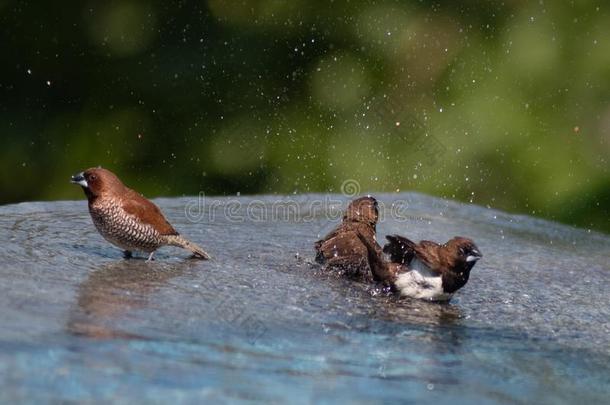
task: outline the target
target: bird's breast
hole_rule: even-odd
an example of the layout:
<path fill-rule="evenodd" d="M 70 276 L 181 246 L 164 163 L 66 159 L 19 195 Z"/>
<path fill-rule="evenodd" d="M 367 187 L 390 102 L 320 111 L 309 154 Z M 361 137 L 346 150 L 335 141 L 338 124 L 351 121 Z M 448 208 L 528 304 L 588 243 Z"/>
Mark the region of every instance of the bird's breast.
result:
<path fill-rule="evenodd" d="M 426 266 L 415 258 L 410 265 L 410 271 L 405 272 L 398 275 L 395 282 L 395 287 L 402 296 L 433 301 L 445 301 L 450 299 L 453 295 L 444 292 L 442 279 L 440 275 L 435 274 Z"/>

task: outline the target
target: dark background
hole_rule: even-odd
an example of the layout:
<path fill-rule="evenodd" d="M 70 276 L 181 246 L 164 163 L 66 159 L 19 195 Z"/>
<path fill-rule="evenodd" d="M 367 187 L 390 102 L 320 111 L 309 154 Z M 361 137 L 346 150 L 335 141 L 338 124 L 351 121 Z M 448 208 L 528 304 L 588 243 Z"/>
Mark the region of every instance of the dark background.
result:
<path fill-rule="evenodd" d="M 413 190 L 514 212 L 524 213 L 609 232 L 610 182 L 610 6 L 605 2 L 455 1 L 220 1 L 77 1 L 45 2 L 0 0 L 0 135 L 0 203 L 34 200 L 83 198 L 81 190 L 67 182 L 71 174 L 97 164 L 115 171 L 127 184 L 149 196 L 216 194 L 339 192 L 345 180 L 357 180 L 363 192 Z"/>

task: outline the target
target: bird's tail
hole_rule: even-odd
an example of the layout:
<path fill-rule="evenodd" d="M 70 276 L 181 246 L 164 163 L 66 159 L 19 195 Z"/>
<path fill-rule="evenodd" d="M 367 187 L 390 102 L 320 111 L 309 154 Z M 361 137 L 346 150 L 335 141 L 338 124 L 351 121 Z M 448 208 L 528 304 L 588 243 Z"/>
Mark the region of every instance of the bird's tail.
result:
<path fill-rule="evenodd" d="M 207 260 L 211 258 L 211 256 L 196 244 L 190 241 L 179 235 L 166 235 L 166 243 L 171 246 L 175 246 L 183 248 L 188 250 L 192 252 L 195 257 L 203 260 Z"/>

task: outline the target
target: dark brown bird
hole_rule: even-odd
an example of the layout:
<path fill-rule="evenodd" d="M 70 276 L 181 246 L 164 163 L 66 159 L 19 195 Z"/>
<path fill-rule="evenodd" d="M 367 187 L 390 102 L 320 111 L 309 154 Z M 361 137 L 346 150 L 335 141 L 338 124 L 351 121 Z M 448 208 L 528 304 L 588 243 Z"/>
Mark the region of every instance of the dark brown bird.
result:
<path fill-rule="evenodd" d="M 353 200 L 347 208 L 340 225 L 319 241 L 315 242 L 314 246 L 316 253 L 316 261 L 321 264 L 325 264 L 328 268 L 336 270 L 353 278 L 365 280 L 370 280 L 372 275 L 368 264 L 366 247 L 359 238 L 359 234 L 375 245 L 376 225 L 379 217 L 378 204 L 375 198 L 367 196 Z"/>
<path fill-rule="evenodd" d="M 88 199 L 89 212 L 96 228 L 107 241 L 124 250 L 125 257 L 130 258 L 133 251 L 142 251 L 149 254 L 148 260 L 152 260 L 154 253 L 159 247 L 167 245 L 180 247 L 191 251 L 195 257 L 202 259 L 210 259 L 209 255 L 198 246 L 181 236 L 169 223 L 156 205 L 122 183 L 115 174 L 108 170 L 101 168 L 91 168 L 73 176 L 71 182 L 80 185 L 83 189 Z"/>
<path fill-rule="evenodd" d="M 397 235 L 386 236 L 389 242 L 385 245 L 382 252 L 377 244 L 372 244 L 367 237 L 359 235 L 360 240 L 367 246 L 368 258 L 373 274 L 380 280 L 388 284 L 401 295 L 410 297 L 435 301 L 448 301 L 456 291 L 464 286 L 467 282 L 472 268 L 482 256 L 479 250 L 472 240 L 462 237 L 455 237 L 442 245 L 429 241 L 423 241 L 415 243 L 408 239 Z M 386 261 L 383 256 L 383 252 L 389 254 L 391 261 Z"/>

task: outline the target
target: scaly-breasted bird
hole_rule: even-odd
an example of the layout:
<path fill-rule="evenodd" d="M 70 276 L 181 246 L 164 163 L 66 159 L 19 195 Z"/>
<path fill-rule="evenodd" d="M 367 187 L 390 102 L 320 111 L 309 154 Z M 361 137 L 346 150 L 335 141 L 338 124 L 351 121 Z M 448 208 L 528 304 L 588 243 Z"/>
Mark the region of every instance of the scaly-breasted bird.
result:
<path fill-rule="evenodd" d="M 316 242 L 314 246 L 316 253 L 316 261 L 353 278 L 367 280 L 371 280 L 371 274 L 368 263 L 366 246 L 359 240 L 358 233 L 375 245 L 376 225 L 379 217 L 378 204 L 375 198 L 366 196 L 354 200 L 349 204 L 343 217 L 342 223 L 322 239 Z"/>
<path fill-rule="evenodd" d="M 370 267 L 378 279 L 385 282 L 401 295 L 405 296 L 433 301 L 448 301 L 458 289 L 462 288 L 468 281 L 471 269 L 482 256 L 479 250 L 472 240 L 462 237 L 455 237 L 442 245 L 429 241 L 423 241 L 415 243 L 408 239 L 397 235 L 386 236 L 389 242 L 384 247 L 382 252 L 378 245 L 370 243 L 369 238 L 359 234 L 360 239 L 367 247 Z M 390 262 L 384 259 L 383 252 L 389 254 Z"/>
<path fill-rule="evenodd" d="M 203 259 L 211 258 L 203 249 L 181 236 L 169 223 L 156 205 L 122 183 L 117 176 L 107 169 L 99 168 L 91 168 L 72 176 L 71 182 L 80 185 L 88 199 L 89 212 L 96 228 L 105 239 L 114 245 L 124 250 L 124 256 L 129 259 L 134 251 L 141 251 L 149 253 L 148 260 L 152 260 L 155 252 L 159 247 L 167 245 L 180 247 L 191 251 L 196 258 Z"/>

